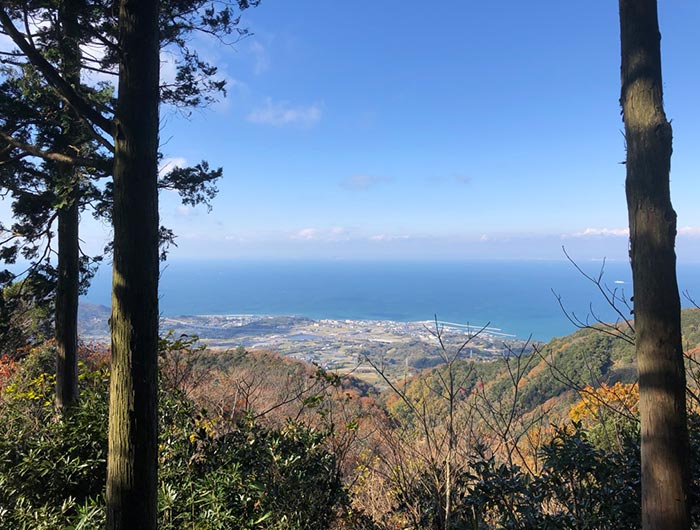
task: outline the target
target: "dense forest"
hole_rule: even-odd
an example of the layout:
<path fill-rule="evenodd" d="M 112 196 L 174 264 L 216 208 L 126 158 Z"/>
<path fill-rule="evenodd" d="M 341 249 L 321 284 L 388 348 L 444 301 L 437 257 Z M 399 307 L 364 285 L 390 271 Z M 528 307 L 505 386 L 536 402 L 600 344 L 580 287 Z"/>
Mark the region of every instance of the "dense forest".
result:
<path fill-rule="evenodd" d="M 391 379 L 372 355 L 362 357 L 389 389 L 381 392 L 359 381 L 261 351 L 210 351 L 193 337 L 158 336 L 158 279 L 175 234 L 159 222 L 159 190 L 176 191 L 185 205 L 210 204 L 223 171 L 204 162 L 160 171 L 160 111 L 165 105 L 186 113 L 216 101 L 227 88 L 215 66 L 199 56 L 194 35 L 205 34 L 227 44 L 249 35 L 241 18 L 258 0 L 59 0 L 44 2 L 6 0 L 0 6 L 0 181 L 14 218 L 0 223 L 0 259 L 9 267 L 0 274 L 0 415 L 5 434 L 0 442 L 0 524 L 4 528 L 144 528 L 377 528 L 475 529 L 506 528 L 687 530 L 700 527 L 699 480 L 696 458 L 699 447 L 698 311 L 687 311 L 682 322 L 676 272 L 676 215 L 670 200 L 671 125 L 664 112 L 657 0 L 620 0 L 621 103 L 626 147 L 626 191 L 634 294 L 617 324 L 594 323 L 574 335 L 481 364 L 463 358 L 473 334 L 457 347 L 445 344 L 439 325 L 432 332 L 441 362 L 412 378 Z M 113 270 L 109 346 L 81 344 L 77 332 L 78 299 L 106 254 Z M 105 254 L 89 256 L 81 249 L 80 218 L 87 210 L 112 228 Z M 175 57 L 173 79 L 161 79 L 161 53 L 166 50 Z"/>

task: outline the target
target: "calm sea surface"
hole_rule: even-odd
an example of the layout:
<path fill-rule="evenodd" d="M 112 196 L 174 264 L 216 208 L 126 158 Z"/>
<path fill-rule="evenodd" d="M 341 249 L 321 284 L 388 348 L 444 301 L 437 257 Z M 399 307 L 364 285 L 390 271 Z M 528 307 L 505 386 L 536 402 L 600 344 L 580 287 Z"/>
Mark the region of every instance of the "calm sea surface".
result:
<path fill-rule="evenodd" d="M 162 267 L 160 310 L 166 316 L 202 314 L 257 314 L 306 316 L 311 318 L 354 319 L 374 319 L 404 321 L 429 320 L 436 314 L 440 320 L 481 325 L 488 323 L 506 333 L 543 340 L 567 334 L 576 330 L 562 312 L 552 290 L 561 295 L 565 307 L 583 318 L 590 312 L 590 304 L 601 318 L 615 321 L 615 315 L 605 303 L 594 285 L 580 275 L 569 262 L 561 261 L 378 262 L 316 261 L 272 262 L 173 261 Z M 631 273 L 626 262 L 608 262 L 605 266 L 604 281 L 608 287 L 632 296 Z M 104 266 L 98 273 L 86 298 L 89 302 L 109 305 L 110 269 Z M 679 265 L 680 290 L 687 290 L 700 302 L 700 264 Z M 602 262 L 581 262 L 580 266 L 590 275 L 598 276 Z M 691 305 L 683 298 L 683 306 Z"/>

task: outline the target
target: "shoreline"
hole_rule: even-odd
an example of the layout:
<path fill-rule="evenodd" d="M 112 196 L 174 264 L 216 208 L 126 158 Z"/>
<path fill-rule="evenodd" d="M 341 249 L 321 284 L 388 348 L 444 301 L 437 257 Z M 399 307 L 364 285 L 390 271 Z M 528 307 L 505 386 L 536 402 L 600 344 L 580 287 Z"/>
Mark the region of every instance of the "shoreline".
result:
<path fill-rule="evenodd" d="M 521 340 L 514 333 L 508 333 L 499 327 L 490 326 L 488 322 L 480 324 L 454 322 L 437 319 L 409 320 L 397 320 L 377 318 L 315 318 L 297 314 L 220 313 L 209 313 L 192 315 L 160 315 L 160 330 L 167 329 L 194 328 L 204 331 L 215 331 L 227 330 L 234 334 L 248 334 L 266 332 L 276 329 L 282 331 L 291 326 L 307 323 L 313 326 L 325 326 L 336 327 L 342 325 L 359 326 L 376 326 L 394 329 L 422 327 L 433 331 L 437 324 L 441 329 L 465 335 L 469 333 L 503 338 L 505 340 Z M 108 321 L 111 309 L 103 305 L 81 302 L 79 320 L 82 334 L 92 338 L 109 337 Z M 200 339 L 211 338 L 200 334 Z"/>
<path fill-rule="evenodd" d="M 533 345 L 530 341 L 511 336 L 493 328 L 476 333 L 480 328 L 453 323 L 443 326 L 438 320 L 444 351 L 435 335 L 435 320 L 404 322 L 386 320 L 312 319 L 304 317 L 242 314 L 161 317 L 161 333 L 172 330 L 175 337 L 182 335 L 199 337 L 201 343 L 214 350 L 232 351 L 240 347 L 250 350 L 268 350 L 290 358 L 314 364 L 322 368 L 342 373 L 359 372 L 365 380 L 372 380 L 373 372 L 357 360 L 365 356 L 381 361 L 388 371 L 397 374 L 412 374 L 441 363 L 445 354 L 453 354 L 462 347 L 462 358 L 478 361 L 488 361 L 517 353 L 530 351 Z M 109 339 L 105 316 L 110 312 L 105 306 L 92 306 L 93 314 L 89 322 L 81 321 L 81 337 L 87 340 L 102 341 Z M 84 306 L 83 317 L 88 312 Z"/>

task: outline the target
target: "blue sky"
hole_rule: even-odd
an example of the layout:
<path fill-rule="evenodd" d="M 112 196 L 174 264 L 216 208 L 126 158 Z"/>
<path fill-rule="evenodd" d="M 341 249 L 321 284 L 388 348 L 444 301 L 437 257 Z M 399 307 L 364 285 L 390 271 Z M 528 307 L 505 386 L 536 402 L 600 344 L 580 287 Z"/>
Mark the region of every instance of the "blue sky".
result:
<path fill-rule="evenodd" d="M 180 236 L 173 258 L 290 258 L 365 259 L 562 258 L 562 244 L 578 259 L 600 258 L 625 259 L 627 250 L 622 127 L 619 105 L 619 32 L 616 2 L 595 0 L 588 2 L 537 1 L 469 2 L 450 0 L 432 3 L 394 0 L 344 2 L 263 0 L 259 7 L 245 12 L 241 22 L 255 34 L 230 48 L 202 38 L 200 54 L 218 65 L 229 84 L 228 98 L 187 118 L 169 109 L 162 110 L 162 150 L 171 163 L 195 163 L 203 158 L 226 171 L 212 212 L 182 207 L 170 193 L 161 197 L 161 219 Z M 664 84 L 667 113 L 673 124 L 672 195 L 679 218 L 678 254 L 682 261 L 700 261 L 700 174 L 700 106 L 697 95 L 700 82 L 700 3 L 694 0 L 660 1 Z M 86 224 L 83 237 L 90 243 L 109 230 Z"/>

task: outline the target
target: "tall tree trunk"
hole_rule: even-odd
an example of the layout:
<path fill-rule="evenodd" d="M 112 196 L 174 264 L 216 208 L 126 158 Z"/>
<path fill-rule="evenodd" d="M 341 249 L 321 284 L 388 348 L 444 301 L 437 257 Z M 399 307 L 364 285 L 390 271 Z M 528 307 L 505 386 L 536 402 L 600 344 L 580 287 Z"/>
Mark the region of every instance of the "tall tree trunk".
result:
<path fill-rule="evenodd" d="M 157 178 L 159 54 L 158 0 L 119 0 L 119 33 L 120 55 L 118 98 L 115 119 L 114 209 L 113 213 L 114 235 L 113 280 L 111 327 L 112 345 L 107 492 L 107 528 L 111 530 L 156 529 L 157 501 L 157 408 L 158 280 L 158 227 Z"/>
<path fill-rule="evenodd" d="M 56 294 L 55 336 L 57 348 L 56 383 L 56 405 L 59 410 L 65 410 L 78 399 L 77 357 L 77 329 L 79 286 L 79 223 L 77 166 L 62 165 L 59 169 L 59 183 L 58 192 L 67 203 L 58 210 L 58 280 Z M 64 0 L 59 7 L 59 20 L 61 36 L 62 73 L 67 82 L 74 86 L 80 86 L 81 54 L 79 45 L 78 0 Z M 79 127 L 79 118 L 67 108 L 60 149 L 70 150 L 73 145 L 80 144 L 77 135 Z"/>
<path fill-rule="evenodd" d="M 630 254 L 634 287 L 634 309 L 640 393 L 642 480 L 642 522 L 644 530 L 685 530 L 689 528 L 688 491 L 688 444 L 686 415 L 685 376 L 680 327 L 680 304 L 676 275 L 675 237 L 676 233 L 676 215 L 671 205 L 669 178 L 672 147 L 672 131 L 663 109 L 660 45 L 656 0 L 620 0 L 620 14 L 622 65 L 622 87 L 621 98 L 627 147 L 627 171 L 626 188 L 630 233 Z"/>
<path fill-rule="evenodd" d="M 58 280 L 56 292 L 56 305 L 55 334 L 57 349 L 56 388 L 56 405 L 61 410 L 65 410 L 75 403 L 78 397 L 77 358 L 77 329 L 78 307 L 79 273 L 79 216 L 77 200 L 73 200 L 69 206 L 61 209 L 58 213 Z M 69 171 L 76 170 L 72 167 Z"/>

